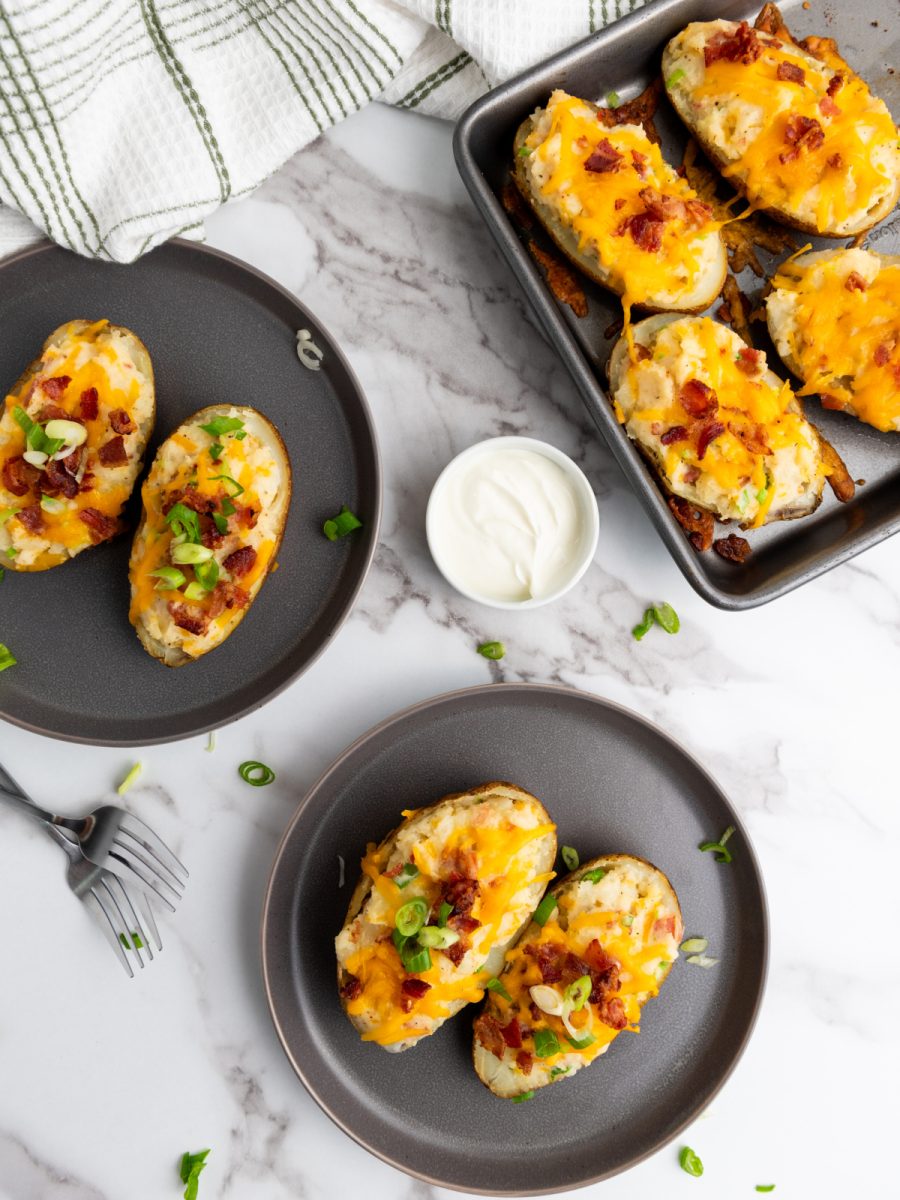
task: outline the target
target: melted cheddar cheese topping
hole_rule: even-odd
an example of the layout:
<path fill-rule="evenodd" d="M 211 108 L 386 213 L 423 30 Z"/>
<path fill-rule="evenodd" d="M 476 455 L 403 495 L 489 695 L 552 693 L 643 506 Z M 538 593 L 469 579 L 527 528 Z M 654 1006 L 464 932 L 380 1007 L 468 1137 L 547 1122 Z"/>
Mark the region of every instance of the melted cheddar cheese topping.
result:
<path fill-rule="evenodd" d="M 861 248 L 808 255 L 781 265 L 766 301 L 769 322 L 778 350 L 805 383 L 799 395 L 819 394 L 824 406 L 845 411 L 882 431 L 900 431 L 900 261 L 887 261 Z"/>
<path fill-rule="evenodd" d="M 692 293 L 700 287 L 709 290 L 703 279 L 722 253 L 719 225 L 703 207 L 694 209 L 694 217 L 674 216 L 662 222 L 658 249 L 643 248 L 629 232 L 629 221 L 648 211 L 641 193 L 651 189 L 672 201 L 697 201 L 696 194 L 663 158 L 659 148 L 638 125 L 605 126 L 585 102 L 557 90 L 539 113 L 520 153 L 527 150 L 526 170 L 535 195 L 573 237 L 580 252 L 594 256 L 613 287 L 631 303 L 673 307 L 696 305 Z M 621 157 L 613 169 L 596 172 L 585 167 L 601 142 L 609 145 Z"/>
<path fill-rule="evenodd" d="M 555 838 L 548 856 L 547 845 L 556 828 L 540 805 L 490 794 L 479 797 L 478 804 L 462 807 L 446 802 L 402 825 L 396 840 L 369 847 L 360 867 L 373 888 L 359 915 L 337 936 L 336 949 L 340 967 L 360 982 L 359 994 L 346 1002 L 347 1012 L 361 1024 L 363 1040 L 387 1046 L 424 1036 L 464 1004 L 481 1000 L 487 979 L 499 968 L 499 962 L 486 964 L 526 921 L 553 872 L 537 870 L 541 861 L 552 862 Z M 467 950 L 457 965 L 443 951 L 431 949 L 431 967 L 410 977 L 392 940 L 398 909 L 418 896 L 429 906 L 429 924 L 436 924 L 443 888 L 454 875 L 478 880 L 479 887 L 469 914 L 480 925 L 465 935 Z M 430 985 L 425 995 L 404 1006 L 402 984 L 411 977 Z M 387 871 L 412 861 L 420 873 L 403 888 Z"/>
<path fill-rule="evenodd" d="M 42 570 L 61 563 L 93 544 L 90 525 L 79 517 L 86 508 L 115 523 L 135 484 L 154 411 L 153 378 L 135 360 L 135 338 L 101 320 L 91 323 L 76 320 L 63 326 L 41 355 L 38 370 L 6 396 L 0 419 L 0 562 L 4 567 L 24 571 Z M 79 452 L 78 491 L 73 497 L 62 495 L 49 483 L 43 469 L 23 496 L 8 488 L 5 467 L 20 459 L 28 449 L 25 431 L 12 415 L 17 407 L 44 428 L 51 408 L 55 419 L 74 419 L 84 426 L 87 436 Z M 118 410 L 130 419 L 131 430 L 121 435 L 127 461 L 115 465 L 103 463 L 98 453 L 117 434 L 110 424 L 110 415 Z M 41 504 L 39 528 L 31 529 L 17 513 Z M 94 406 L 83 410 L 81 397 L 96 391 Z M 84 418 L 84 411 L 96 414 Z"/>
<path fill-rule="evenodd" d="M 821 493 L 826 472 L 817 433 L 805 418 L 791 387 L 767 369 L 763 352 L 753 354 L 737 334 L 709 317 L 682 317 L 662 326 L 630 359 L 613 396 L 617 413 L 630 436 L 644 446 L 659 465 L 672 492 L 721 516 L 754 528 L 786 510 L 810 492 Z M 695 380 L 715 393 L 709 414 L 698 419 L 684 403 Z M 703 446 L 703 429 L 711 426 L 712 438 Z"/>
<path fill-rule="evenodd" d="M 690 108 L 693 121 L 704 141 L 716 148 L 723 176 L 739 181 L 753 208 L 774 208 L 810 228 L 836 236 L 857 231 L 873 222 L 868 216 L 884 216 L 897 194 L 900 159 L 897 128 L 884 102 L 876 97 L 824 39 L 816 43 L 817 57 L 798 46 L 763 34 L 756 35 L 762 52 L 752 63 L 720 58 L 706 66 L 703 54 L 712 37 L 726 36 L 737 27 L 729 21 L 692 24 L 669 45 L 665 66 L 673 99 Z M 804 128 L 813 131 L 802 139 Z"/>

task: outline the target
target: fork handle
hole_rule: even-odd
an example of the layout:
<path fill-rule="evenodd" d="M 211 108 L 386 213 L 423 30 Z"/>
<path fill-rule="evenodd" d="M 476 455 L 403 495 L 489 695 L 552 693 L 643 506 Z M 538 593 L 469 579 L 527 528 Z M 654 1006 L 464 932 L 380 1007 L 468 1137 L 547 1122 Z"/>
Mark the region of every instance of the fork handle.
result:
<path fill-rule="evenodd" d="M 4 767 L 0 763 L 0 800 L 11 807 L 15 808 L 36 820 L 47 825 L 55 825 L 61 822 L 51 813 L 33 803 Z"/>

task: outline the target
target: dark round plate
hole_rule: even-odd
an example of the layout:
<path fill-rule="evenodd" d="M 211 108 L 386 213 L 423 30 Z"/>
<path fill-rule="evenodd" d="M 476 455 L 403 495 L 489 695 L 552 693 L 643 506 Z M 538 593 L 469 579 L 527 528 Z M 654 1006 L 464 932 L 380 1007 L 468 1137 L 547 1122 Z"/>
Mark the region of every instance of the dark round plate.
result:
<path fill-rule="evenodd" d="M 322 1109 L 355 1140 L 388 1163 L 434 1184 L 481 1194 L 535 1194 L 570 1189 L 606 1178 L 640 1161 L 670 1140 L 705 1107 L 732 1070 L 750 1035 L 762 998 L 767 960 L 767 917 L 763 887 L 755 857 L 735 810 L 702 767 L 666 735 L 626 709 L 592 696 L 557 687 L 513 684 L 481 687 L 438 697 L 391 718 L 352 745 L 313 787 L 289 825 L 275 859 L 262 920 L 263 972 L 276 1029 L 295 1071 Z M 560 845 L 574 845 L 584 860 L 606 852 L 629 852 L 648 859 L 666 872 L 680 898 L 688 935 L 706 935 L 719 964 L 708 970 L 678 962 L 661 992 L 644 1010 L 641 1034 L 619 1036 L 602 1060 L 523 1105 L 497 1099 L 481 1085 L 471 1065 L 472 1007 L 411 1050 L 393 1055 L 360 1040 L 338 1004 L 334 946 L 367 841 L 378 841 L 399 822 L 401 811 L 493 779 L 507 779 L 537 794 L 557 823 Z M 720 835 L 728 824 L 736 825 L 731 865 L 719 865 L 697 844 Z M 339 854 L 346 860 L 346 882 L 338 888 Z"/>
<path fill-rule="evenodd" d="M 106 317 L 133 330 L 147 344 L 155 367 L 158 417 L 147 465 L 160 442 L 196 409 L 225 401 L 256 406 L 278 427 L 289 451 L 293 472 L 293 499 L 276 570 L 233 635 L 220 647 L 196 662 L 172 671 L 145 653 L 128 621 L 130 536 L 85 552 L 72 561 L 45 572 L 18 575 L 8 570 L 0 591 L 0 628 L 19 665 L 0 674 L 0 716 L 28 729 L 69 740 L 108 745 L 150 744 L 191 736 L 232 721 L 266 702 L 309 666 L 344 622 L 367 571 L 376 545 L 381 503 L 380 467 L 372 419 L 357 380 L 343 355 L 316 319 L 295 297 L 265 276 L 226 254 L 175 240 L 129 266 L 91 261 L 46 244 L 0 263 L 0 386 L 10 387 L 56 325 L 76 317 Z M 346 504 L 363 519 L 365 528 L 333 544 L 322 535 L 322 523 Z M 325 355 L 318 373 L 304 368 L 296 356 L 296 330 L 307 327 Z M 139 486 L 126 513 L 133 528 L 140 514 Z"/>

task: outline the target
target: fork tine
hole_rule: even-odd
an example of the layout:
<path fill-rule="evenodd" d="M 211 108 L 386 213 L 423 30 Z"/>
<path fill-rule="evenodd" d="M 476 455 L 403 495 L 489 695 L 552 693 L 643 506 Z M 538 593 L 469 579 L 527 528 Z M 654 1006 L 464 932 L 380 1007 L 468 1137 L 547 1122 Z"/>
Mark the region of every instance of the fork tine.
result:
<path fill-rule="evenodd" d="M 120 821 L 119 830 L 128 834 L 145 850 L 158 859 L 175 878 L 181 877 L 184 882 L 189 878 L 189 871 L 150 827 L 132 813 L 126 812 Z"/>
<path fill-rule="evenodd" d="M 113 845 L 139 862 L 145 867 L 150 876 L 157 879 L 181 898 L 185 884 L 184 880 L 165 868 L 161 870 L 157 860 L 151 861 L 145 853 L 120 839 L 117 835 L 113 840 Z M 119 832 L 134 840 L 132 835 L 127 831 L 120 828 Z"/>
<path fill-rule="evenodd" d="M 116 924 L 111 916 L 107 906 L 107 902 L 92 888 L 81 897 L 85 905 L 101 926 L 103 931 L 114 950 L 121 964 L 130 978 L 134 978 L 134 972 L 127 955 L 120 941 Z"/>
<path fill-rule="evenodd" d="M 137 898 L 140 908 L 143 913 L 149 929 L 156 943 L 158 952 L 162 950 L 162 943 L 153 912 L 152 904 L 146 894 L 140 892 Z"/>
<path fill-rule="evenodd" d="M 137 852 L 129 850 L 119 842 L 114 840 L 113 845 L 116 849 L 111 848 L 108 852 L 110 858 L 121 864 L 139 880 L 142 887 L 152 890 L 160 902 L 166 906 L 171 912 L 175 913 L 175 905 L 166 893 L 159 888 L 157 884 L 169 889 L 173 895 L 176 902 L 182 898 L 181 894 L 175 887 L 162 877 L 147 863 L 147 872 L 133 860 L 141 857 Z"/>
<path fill-rule="evenodd" d="M 107 881 L 109 888 L 115 888 L 121 893 L 126 905 L 126 911 L 130 913 L 134 923 L 126 932 L 126 936 L 130 939 L 134 947 L 134 933 L 136 934 L 151 962 L 154 957 L 150 941 L 141 924 L 139 915 L 132 901 L 130 893 L 121 880 L 114 876 L 110 876 Z M 140 954 L 141 948 L 135 947 L 135 951 Z"/>
<path fill-rule="evenodd" d="M 118 899 L 109 883 L 116 878 L 110 874 L 104 874 L 98 882 L 98 889 L 91 889 L 96 891 L 101 888 L 106 891 L 114 907 L 120 923 L 120 929 L 131 942 L 129 923 L 125 913 L 120 906 Z M 135 946 L 131 952 L 136 958 L 138 965 L 143 969 L 145 964 L 139 950 Z"/>

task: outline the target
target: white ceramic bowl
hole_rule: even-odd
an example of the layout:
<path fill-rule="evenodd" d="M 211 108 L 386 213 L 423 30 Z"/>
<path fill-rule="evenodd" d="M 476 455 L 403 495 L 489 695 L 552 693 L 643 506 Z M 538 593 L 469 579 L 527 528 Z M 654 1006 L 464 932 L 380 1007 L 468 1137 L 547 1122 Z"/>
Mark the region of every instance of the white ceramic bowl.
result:
<path fill-rule="evenodd" d="M 543 441 L 521 436 L 510 436 L 489 439 L 471 446 L 451 460 L 438 477 L 431 492 L 426 512 L 426 535 L 430 552 L 437 568 L 451 586 L 467 598 L 496 609 L 513 610 L 533 609 L 554 602 L 573 588 L 580 580 L 593 560 L 599 538 L 599 516 L 596 498 L 585 475 L 572 459 L 555 447 Z M 517 601 L 503 600 L 474 592 L 459 581 L 448 566 L 440 542 L 440 534 L 436 522 L 437 501 L 452 478 L 475 458 L 498 450 L 526 450 L 543 456 L 562 469 L 571 483 L 582 514 L 582 535 L 577 551 L 572 557 L 571 571 L 564 584 L 554 592 L 545 596 Z"/>

